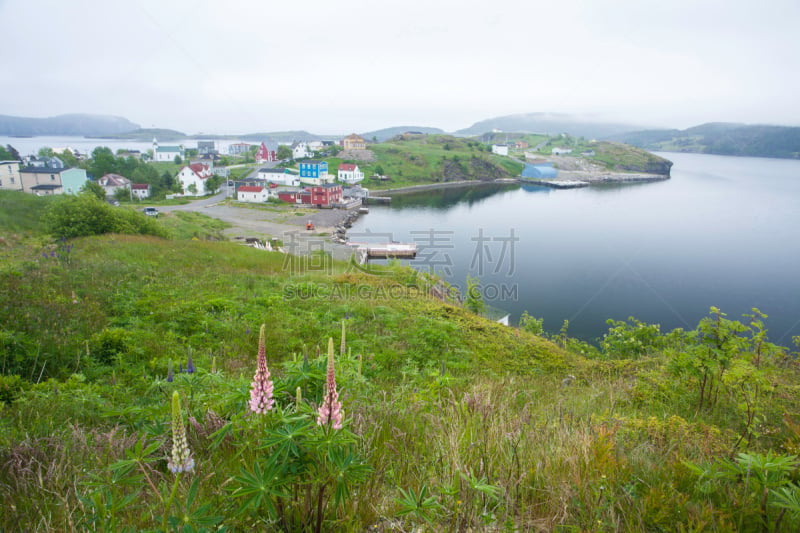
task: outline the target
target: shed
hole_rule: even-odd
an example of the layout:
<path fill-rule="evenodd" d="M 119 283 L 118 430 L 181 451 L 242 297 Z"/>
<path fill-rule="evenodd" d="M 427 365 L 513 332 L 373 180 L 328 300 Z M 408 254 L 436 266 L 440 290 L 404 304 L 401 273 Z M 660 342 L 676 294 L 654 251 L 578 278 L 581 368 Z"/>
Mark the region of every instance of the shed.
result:
<path fill-rule="evenodd" d="M 549 163 L 537 163 L 535 164 L 527 163 L 521 174 L 521 178 L 544 179 L 549 179 L 556 178 L 558 173 L 556 169 Z"/>

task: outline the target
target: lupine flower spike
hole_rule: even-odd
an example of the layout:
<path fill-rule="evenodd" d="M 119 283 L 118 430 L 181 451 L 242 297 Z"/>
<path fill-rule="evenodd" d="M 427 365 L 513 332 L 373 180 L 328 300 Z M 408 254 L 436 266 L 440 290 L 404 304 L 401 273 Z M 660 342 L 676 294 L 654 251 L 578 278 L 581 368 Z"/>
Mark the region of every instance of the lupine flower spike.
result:
<path fill-rule="evenodd" d="M 186 371 L 188 373 L 194 373 L 196 369 L 194 364 L 193 361 L 191 348 L 189 348 L 187 364 Z"/>
<path fill-rule="evenodd" d="M 341 329 L 341 335 L 340 356 L 344 356 L 346 352 L 346 330 L 345 332 L 346 327 L 345 324 L 346 324 L 345 320 L 342 320 Z"/>
<path fill-rule="evenodd" d="M 262 325 L 260 330 L 258 354 L 257 359 L 257 369 L 251 387 L 251 392 L 249 404 L 251 411 L 261 414 L 265 413 L 271 409 L 274 405 L 273 392 L 273 384 L 270 378 L 270 373 L 267 367 L 265 348 L 265 325 Z"/>
<path fill-rule="evenodd" d="M 179 394 L 174 390 L 172 398 L 172 423 L 173 443 L 171 457 L 168 461 L 168 468 L 172 473 L 191 472 L 194 466 L 194 462 L 187 444 L 185 428 L 183 421 Z"/>
<path fill-rule="evenodd" d="M 322 404 L 319 409 L 317 423 L 319 425 L 330 425 L 334 429 L 341 429 L 343 416 L 341 403 L 338 398 L 338 393 L 336 389 L 334 358 L 334 350 L 333 339 L 329 337 L 327 376 L 325 396 Z"/>
<path fill-rule="evenodd" d="M 168 371 L 166 379 L 166 381 L 171 383 L 174 379 L 174 375 L 173 364 L 172 360 L 169 360 L 168 365 Z"/>

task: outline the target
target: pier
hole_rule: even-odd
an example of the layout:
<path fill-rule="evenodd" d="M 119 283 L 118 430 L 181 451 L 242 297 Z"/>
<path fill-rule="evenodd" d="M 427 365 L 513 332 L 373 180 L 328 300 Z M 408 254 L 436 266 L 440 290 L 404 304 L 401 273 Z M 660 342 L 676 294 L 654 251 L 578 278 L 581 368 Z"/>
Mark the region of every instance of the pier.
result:
<path fill-rule="evenodd" d="M 359 264 L 365 264 L 370 258 L 404 258 L 413 259 L 417 253 L 417 245 L 414 243 L 381 243 L 377 244 L 363 243 L 353 243 L 351 242 L 347 244 L 355 247 L 356 259 Z"/>

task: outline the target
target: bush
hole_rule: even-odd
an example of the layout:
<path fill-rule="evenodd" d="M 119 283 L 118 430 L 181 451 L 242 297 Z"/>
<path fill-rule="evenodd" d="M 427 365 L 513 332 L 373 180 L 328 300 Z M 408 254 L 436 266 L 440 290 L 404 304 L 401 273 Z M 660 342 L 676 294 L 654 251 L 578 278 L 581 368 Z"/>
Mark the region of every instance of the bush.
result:
<path fill-rule="evenodd" d="M 58 238 L 70 238 L 111 233 L 139 234 L 166 237 L 166 232 L 154 221 L 140 213 L 126 209 L 115 208 L 89 194 L 65 197 L 52 204 L 45 214 L 44 221 L 48 232 Z"/>

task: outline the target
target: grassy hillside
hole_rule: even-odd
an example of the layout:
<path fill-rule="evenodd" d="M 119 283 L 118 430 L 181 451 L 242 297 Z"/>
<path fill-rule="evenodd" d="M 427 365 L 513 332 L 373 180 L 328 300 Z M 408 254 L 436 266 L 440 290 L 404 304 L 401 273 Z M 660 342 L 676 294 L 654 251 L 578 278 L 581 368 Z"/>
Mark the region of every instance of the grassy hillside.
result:
<path fill-rule="evenodd" d="M 369 146 L 377 157 L 377 162 L 360 165 L 366 176 L 371 176 L 382 170 L 382 174 L 389 176 L 392 181 L 375 183 L 369 179 L 365 180 L 371 188 L 390 188 L 421 184 L 473 180 L 490 181 L 498 178 L 517 177 L 524 166 L 511 158 L 498 156 L 487 152 L 488 146 L 475 140 L 442 135 L 428 135 L 418 139 L 397 139 Z"/>
<path fill-rule="evenodd" d="M 669 332 L 632 320 L 614 323 L 598 348 L 568 338 L 565 331 L 550 340 L 539 336 L 540 322 L 526 316 L 521 329 L 500 326 L 428 295 L 436 280 L 398 266 L 369 271 L 317 257 L 293 258 L 229 243 L 124 235 L 102 235 L 55 242 L 42 232 L 40 220 L 49 203 L 39 198 L 17 211 L 16 227 L 0 226 L 4 256 L 0 277 L 0 464 L 0 530 L 29 531 L 263 531 L 759 531 L 796 531 L 800 525 L 797 453 L 800 449 L 800 389 L 796 354 L 768 342 L 762 314 L 734 321 L 715 310 L 692 332 Z"/>

